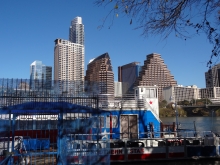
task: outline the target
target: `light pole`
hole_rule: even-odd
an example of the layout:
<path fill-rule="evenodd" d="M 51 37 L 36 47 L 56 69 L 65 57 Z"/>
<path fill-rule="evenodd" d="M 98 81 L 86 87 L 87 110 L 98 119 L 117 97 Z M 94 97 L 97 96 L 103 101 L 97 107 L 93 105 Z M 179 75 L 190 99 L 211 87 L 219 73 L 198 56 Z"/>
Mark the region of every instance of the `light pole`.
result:
<path fill-rule="evenodd" d="M 176 127 L 178 132 L 178 114 L 177 103 L 176 102 L 172 104 L 172 107 L 174 111 L 175 109 L 176 121 Z"/>

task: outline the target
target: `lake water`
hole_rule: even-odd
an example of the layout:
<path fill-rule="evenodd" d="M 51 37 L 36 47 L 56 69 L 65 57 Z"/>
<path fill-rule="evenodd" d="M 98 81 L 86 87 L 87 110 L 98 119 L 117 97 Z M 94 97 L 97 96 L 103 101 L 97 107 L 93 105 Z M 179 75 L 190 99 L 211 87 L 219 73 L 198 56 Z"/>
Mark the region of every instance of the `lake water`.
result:
<path fill-rule="evenodd" d="M 194 123 L 195 121 L 196 130 L 199 131 L 212 131 L 220 134 L 220 117 L 178 117 L 178 121 L 180 124 L 180 128 L 183 129 L 193 129 L 194 131 Z M 160 118 L 164 124 L 173 124 L 171 123 L 176 122 L 176 118 L 174 117 L 163 117 L 165 118 Z"/>

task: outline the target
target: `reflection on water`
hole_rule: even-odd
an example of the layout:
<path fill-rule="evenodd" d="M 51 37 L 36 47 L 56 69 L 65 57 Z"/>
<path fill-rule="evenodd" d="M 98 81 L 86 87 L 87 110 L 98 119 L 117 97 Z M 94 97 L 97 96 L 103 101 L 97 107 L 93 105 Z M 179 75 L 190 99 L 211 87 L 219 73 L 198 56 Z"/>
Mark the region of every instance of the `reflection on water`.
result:
<path fill-rule="evenodd" d="M 211 131 L 215 132 L 220 133 L 220 117 L 178 117 L 178 121 L 180 124 L 182 129 L 193 129 L 194 131 L 194 122 L 195 120 L 196 130 L 199 131 Z M 174 122 L 176 122 L 176 118 L 174 117 L 168 117 L 164 118 L 160 118 L 163 123 L 172 124 Z"/>

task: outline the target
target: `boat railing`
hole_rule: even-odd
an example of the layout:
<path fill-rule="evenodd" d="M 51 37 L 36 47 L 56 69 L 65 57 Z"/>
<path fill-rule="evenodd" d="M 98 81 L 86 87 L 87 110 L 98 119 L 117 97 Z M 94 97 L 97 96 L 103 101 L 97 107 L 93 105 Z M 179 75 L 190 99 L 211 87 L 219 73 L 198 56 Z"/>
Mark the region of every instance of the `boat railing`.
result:
<path fill-rule="evenodd" d="M 130 133 L 128 132 L 116 134 L 117 133 L 111 134 L 109 135 L 115 137 L 120 137 L 120 140 L 134 140 L 147 139 L 147 140 L 151 139 L 155 140 L 166 139 L 185 139 L 202 140 L 208 140 L 213 141 L 213 139 L 218 138 L 220 137 L 218 133 L 215 133 L 211 131 L 177 131 L 173 132 L 152 132 L 134 133 Z"/>
<path fill-rule="evenodd" d="M 132 139 L 111 139 L 110 142 L 110 147 L 113 146 L 112 148 L 122 148 L 126 146 L 127 147 L 149 147 L 176 146 L 212 146 L 216 145 L 219 146 L 219 137 L 196 137 L 198 138 L 192 137 L 165 137 L 161 138 L 150 138 Z M 218 143 L 214 142 L 217 140 L 215 139 L 218 139 Z"/>
<path fill-rule="evenodd" d="M 78 164 L 82 162 L 86 162 L 85 164 L 89 162 L 94 159 L 98 160 L 113 161 L 122 161 L 127 162 L 140 160 L 143 161 L 151 160 L 155 160 L 162 159 L 160 160 L 175 159 L 184 159 L 193 158 L 194 156 L 201 157 L 207 156 L 211 157 L 220 155 L 217 151 L 219 147 L 219 143 L 214 142 L 219 141 L 219 137 L 216 136 L 214 137 L 164 137 L 134 138 L 113 139 L 79 140 L 74 139 L 71 135 L 72 139 L 66 139 L 69 147 L 65 149 L 66 157 L 70 160 L 74 161 Z"/>
<path fill-rule="evenodd" d="M 146 103 L 146 96 L 141 94 L 137 97 L 136 98 L 134 94 L 127 94 L 115 96 L 110 94 L 100 94 L 99 97 L 99 107 L 102 108 L 117 108 L 115 109 L 124 108 L 145 108 L 149 107 Z M 155 114 L 157 114 L 156 111 Z"/>

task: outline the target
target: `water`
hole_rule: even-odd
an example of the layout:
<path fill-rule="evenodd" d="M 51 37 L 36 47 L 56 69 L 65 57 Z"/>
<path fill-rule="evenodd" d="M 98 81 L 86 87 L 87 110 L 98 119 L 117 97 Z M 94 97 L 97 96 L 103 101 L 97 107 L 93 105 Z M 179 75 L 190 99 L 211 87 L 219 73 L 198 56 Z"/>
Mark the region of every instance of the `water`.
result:
<path fill-rule="evenodd" d="M 212 131 L 217 133 L 220 134 L 220 117 L 178 117 L 178 121 L 180 124 L 180 128 L 183 129 L 190 129 L 194 130 L 194 120 L 195 122 L 196 130 L 199 131 Z M 174 117 L 167 117 L 163 118 L 160 118 L 164 124 L 173 124 L 171 123 L 176 122 L 176 118 Z"/>

